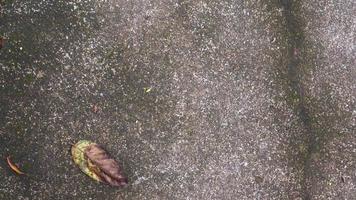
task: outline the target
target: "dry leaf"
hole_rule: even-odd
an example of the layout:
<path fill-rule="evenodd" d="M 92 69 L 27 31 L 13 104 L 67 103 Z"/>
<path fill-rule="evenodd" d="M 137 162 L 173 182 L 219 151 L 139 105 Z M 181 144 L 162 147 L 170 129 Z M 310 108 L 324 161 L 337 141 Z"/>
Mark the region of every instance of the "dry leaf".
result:
<path fill-rule="evenodd" d="M 88 160 L 85 156 L 84 153 L 85 150 L 92 142 L 86 140 L 82 140 L 80 141 L 74 145 L 73 145 L 71 149 L 72 157 L 74 161 L 79 167 L 82 171 L 90 177 L 98 181 L 102 181 L 100 177 L 96 175 L 96 173 L 92 170 L 91 169 L 89 165 Z"/>
<path fill-rule="evenodd" d="M 102 181 L 114 186 L 123 186 L 127 184 L 127 178 L 122 175 L 122 173 L 121 169 L 116 161 L 109 156 L 99 145 L 95 144 L 91 144 L 86 148 L 84 152 L 86 156 L 95 166 L 99 168 L 100 172 L 96 175 L 100 176 Z"/>
<path fill-rule="evenodd" d="M 5 39 L 2 37 L 0 37 L 0 49 L 4 47 L 5 43 Z"/>
<path fill-rule="evenodd" d="M 344 183 L 345 183 L 345 179 L 342 175 L 340 178 L 341 178 L 341 182 Z"/>
<path fill-rule="evenodd" d="M 99 107 L 97 105 L 93 105 L 92 107 L 92 111 L 95 113 L 97 113 L 99 111 Z"/>
<path fill-rule="evenodd" d="M 74 161 L 85 174 L 98 181 L 106 183 L 110 185 L 119 187 L 127 185 L 127 178 L 123 176 L 122 171 L 118 163 L 108 155 L 108 153 L 95 143 L 86 140 L 82 140 L 75 144 L 72 148 L 72 156 Z"/>
<path fill-rule="evenodd" d="M 255 176 L 255 181 L 257 184 L 261 184 L 263 182 L 263 178 L 260 176 Z"/>
<path fill-rule="evenodd" d="M 17 165 L 12 162 L 10 158 L 10 156 L 7 157 L 7 162 L 10 168 L 16 173 L 20 175 L 25 175 L 25 173 L 20 170 Z"/>
<path fill-rule="evenodd" d="M 36 74 L 36 78 L 38 78 L 39 79 L 44 77 L 45 73 L 41 70 L 37 72 L 39 73 Z"/>

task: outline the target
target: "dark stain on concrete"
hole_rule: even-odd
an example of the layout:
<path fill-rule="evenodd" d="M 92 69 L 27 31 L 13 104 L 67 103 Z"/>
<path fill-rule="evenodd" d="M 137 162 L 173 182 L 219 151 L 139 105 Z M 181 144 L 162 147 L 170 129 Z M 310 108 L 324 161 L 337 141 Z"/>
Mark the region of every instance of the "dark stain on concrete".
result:
<path fill-rule="evenodd" d="M 312 177 L 318 170 L 313 167 L 313 161 L 315 156 L 320 154 L 322 143 L 327 139 L 325 133 L 323 136 L 315 127 L 315 115 L 311 109 L 311 100 L 306 93 L 306 86 L 303 85 L 310 67 L 308 63 L 312 63 L 312 58 L 304 56 L 307 48 L 308 48 L 305 41 L 303 26 L 303 22 L 300 18 L 301 10 L 301 2 L 292 0 L 280 0 L 279 3 L 281 7 L 285 22 L 287 46 L 287 64 L 284 75 L 287 81 L 287 100 L 288 104 L 292 106 L 300 121 L 304 129 L 304 133 L 301 138 L 297 138 L 301 136 L 292 136 L 290 144 L 294 150 L 299 149 L 298 158 L 292 158 L 293 167 L 300 172 L 301 196 L 303 199 L 307 200 L 312 198 L 311 191 L 312 181 Z"/>
<path fill-rule="evenodd" d="M 289 0 L 280 0 L 280 4 L 283 9 L 283 14 L 285 21 L 287 36 L 286 38 L 288 47 L 287 48 L 288 53 L 287 54 L 288 58 L 286 70 L 287 81 L 289 88 L 289 95 L 293 101 L 287 102 L 292 105 L 296 113 L 299 117 L 305 130 L 306 136 L 302 139 L 305 146 L 305 151 L 301 152 L 297 162 L 295 168 L 301 168 L 302 172 L 301 183 L 303 195 L 302 196 L 304 200 L 310 199 L 310 194 L 308 188 L 308 179 L 312 170 L 310 166 L 311 158 L 312 153 L 316 151 L 317 137 L 312 127 L 311 120 L 311 115 L 306 104 L 306 99 L 305 90 L 301 79 L 303 75 L 300 53 L 301 49 L 303 48 L 304 40 L 303 28 L 300 21 L 297 16 L 299 6 L 297 1 Z M 291 137 L 291 144 L 298 138 Z"/>

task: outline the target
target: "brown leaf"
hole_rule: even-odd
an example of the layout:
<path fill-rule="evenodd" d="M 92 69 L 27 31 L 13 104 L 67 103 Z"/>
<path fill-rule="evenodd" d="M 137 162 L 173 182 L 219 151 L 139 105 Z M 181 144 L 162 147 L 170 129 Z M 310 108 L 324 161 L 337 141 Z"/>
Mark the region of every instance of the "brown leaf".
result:
<path fill-rule="evenodd" d="M 25 175 L 25 173 L 20 170 L 17 165 L 12 162 L 10 158 L 10 156 L 8 156 L 7 159 L 7 163 L 12 170 L 16 173 L 20 175 Z"/>
<path fill-rule="evenodd" d="M 261 184 L 263 182 L 263 178 L 260 176 L 255 176 L 255 181 L 257 184 Z"/>
<path fill-rule="evenodd" d="M 93 113 L 97 113 L 99 111 L 99 107 L 97 105 L 93 105 L 92 107 L 92 111 Z"/>
<path fill-rule="evenodd" d="M 113 186 L 123 186 L 127 185 L 128 181 L 126 177 L 123 176 L 122 171 L 118 163 L 107 154 L 105 150 L 102 149 L 99 145 L 95 144 L 91 144 L 86 148 L 84 153 L 86 157 L 90 162 L 91 163 L 96 166 L 96 168 L 95 172 L 101 179 L 101 181 L 109 184 Z"/>
<path fill-rule="evenodd" d="M 0 37 L 0 49 L 4 47 L 5 43 L 5 39 L 2 37 Z"/>

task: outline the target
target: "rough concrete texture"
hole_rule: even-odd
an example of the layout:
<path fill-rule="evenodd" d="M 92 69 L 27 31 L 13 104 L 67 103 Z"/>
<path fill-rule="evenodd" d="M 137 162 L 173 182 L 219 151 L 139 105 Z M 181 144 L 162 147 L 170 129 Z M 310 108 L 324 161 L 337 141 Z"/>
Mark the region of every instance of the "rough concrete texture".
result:
<path fill-rule="evenodd" d="M 89 0 L 27 0 L 1 0 L 0 36 L 7 39 L 0 53 L 0 154 L 3 159 L 9 155 L 31 176 L 18 176 L 9 169 L 4 159 L 0 160 L 0 199 L 190 199 L 321 199 L 356 199 L 356 105 L 355 20 L 356 6 L 353 0 L 320 1 L 316 0 L 225 1 L 143 0 L 138 1 L 112 0 L 99 1 Z M 121 163 L 130 183 L 128 187 L 120 189 L 97 183 L 88 178 L 73 163 L 69 152 L 71 145 L 81 139 L 89 139 L 101 144 Z"/>

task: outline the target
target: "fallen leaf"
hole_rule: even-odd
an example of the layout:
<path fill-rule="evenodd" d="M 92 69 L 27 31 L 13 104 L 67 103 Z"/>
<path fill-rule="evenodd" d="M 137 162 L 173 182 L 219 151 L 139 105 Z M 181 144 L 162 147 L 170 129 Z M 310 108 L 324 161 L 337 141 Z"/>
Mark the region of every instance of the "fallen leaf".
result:
<path fill-rule="evenodd" d="M 92 111 L 95 113 L 97 113 L 99 109 L 100 108 L 96 105 L 93 105 L 92 107 Z"/>
<path fill-rule="evenodd" d="M 341 182 L 344 183 L 345 183 L 345 179 L 342 175 L 340 178 L 341 178 Z"/>
<path fill-rule="evenodd" d="M 41 70 L 36 74 L 36 78 L 38 78 L 39 79 L 44 77 L 45 73 Z"/>
<path fill-rule="evenodd" d="M 263 178 L 259 176 L 255 176 L 255 181 L 257 184 L 261 184 L 263 182 Z"/>
<path fill-rule="evenodd" d="M 93 143 L 91 142 L 86 140 L 82 140 L 80 141 L 74 145 L 73 145 L 71 149 L 72 157 L 74 161 L 79 167 L 82 171 L 90 177 L 98 181 L 101 181 L 100 177 L 96 175 L 96 173 L 92 170 L 90 169 L 88 160 L 84 154 L 85 149 L 91 144 Z"/>
<path fill-rule="evenodd" d="M 86 140 L 82 140 L 77 143 L 73 145 L 71 150 L 73 159 L 74 161 L 85 174 L 97 181 L 109 184 L 109 185 L 121 187 L 127 185 L 128 182 L 126 177 L 123 176 L 121 168 L 117 162 L 109 156 L 107 152 L 97 144 Z"/>
<path fill-rule="evenodd" d="M 4 47 L 5 43 L 5 39 L 2 37 L 0 37 L 0 49 Z"/>
<path fill-rule="evenodd" d="M 12 162 L 10 158 L 10 156 L 7 157 L 7 162 L 10 168 L 16 173 L 20 175 L 25 175 L 25 173 L 20 170 L 17 165 Z"/>

